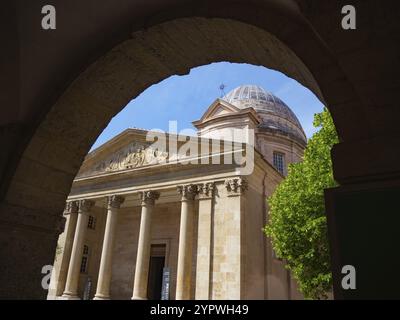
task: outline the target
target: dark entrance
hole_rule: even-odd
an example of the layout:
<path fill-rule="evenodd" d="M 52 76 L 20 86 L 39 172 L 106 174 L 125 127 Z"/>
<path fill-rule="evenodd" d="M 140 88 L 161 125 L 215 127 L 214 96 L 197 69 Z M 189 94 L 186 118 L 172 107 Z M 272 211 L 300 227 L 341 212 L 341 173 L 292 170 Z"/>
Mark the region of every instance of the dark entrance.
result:
<path fill-rule="evenodd" d="M 148 290 L 147 295 L 149 300 L 161 300 L 162 282 L 163 269 L 165 265 L 165 261 L 166 245 L 163 244 L 151 245 L 151 252 L 149 269 L 148 284 Z"/>

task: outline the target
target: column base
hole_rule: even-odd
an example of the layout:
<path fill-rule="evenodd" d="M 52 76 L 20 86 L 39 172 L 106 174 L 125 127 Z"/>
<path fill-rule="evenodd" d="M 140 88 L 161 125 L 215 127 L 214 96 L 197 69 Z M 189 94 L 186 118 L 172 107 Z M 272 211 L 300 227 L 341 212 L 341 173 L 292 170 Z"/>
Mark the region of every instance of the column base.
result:
<path fill-rule="evenodd" d="M 62 296 L 58 297 L 57 301 L 58 300 L 80 300 L 82 299 L 78 296 L 73 294 L 66 294 L 65 292 Z"/>
<path fill-rule="evenodd" d="M 94 300 L 111 300 L 111 297 L 109 296 L 98 294 L 97 293 L 93 299 Z"/>
<path fill-rule="evenodd" d="M 132 296 L 131 300 L 149 300 L 147 298 L 136 296 Z"/>

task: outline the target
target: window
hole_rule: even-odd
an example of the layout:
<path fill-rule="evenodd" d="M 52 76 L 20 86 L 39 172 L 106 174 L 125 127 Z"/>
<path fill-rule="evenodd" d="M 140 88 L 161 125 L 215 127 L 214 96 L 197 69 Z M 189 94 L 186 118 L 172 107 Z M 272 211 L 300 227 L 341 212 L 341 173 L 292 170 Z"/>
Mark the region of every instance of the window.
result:
<path fill-rule="evenodd" d="M 80 271 L 80 273 L 87 273 L 87 272 L 88 257 L 87 256 L 83 256 L 82 259 Z"/>
<path fill-rule="evenodd" d="M 95 217 L 90 215 L 89 217 L 88 224 L 88 228 L 93 230 L 95 229 L 96 221 Z"/>
<path fill-rule="evenodd" d="M 82 260 L 81 262 L 80 273 L 87 273 L 88 269 L 89 250 L 89 247 L 86 245 L 84 245 L 83 252 Z"/>
<path fill-rule="evenodd" d="M 276 169 L 282 174 L 284 174 L 284 154 L 278 152 L 274 152 L 273 155 L 273 164 Z"/>

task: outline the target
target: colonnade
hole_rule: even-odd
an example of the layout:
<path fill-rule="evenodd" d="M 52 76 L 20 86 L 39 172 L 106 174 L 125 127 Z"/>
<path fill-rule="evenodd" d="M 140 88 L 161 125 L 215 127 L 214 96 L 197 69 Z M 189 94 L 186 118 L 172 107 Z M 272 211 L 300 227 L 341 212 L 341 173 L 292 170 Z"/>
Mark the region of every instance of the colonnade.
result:
<path fill-rule="evenodd" d="M 180 226 L 177 270 L 176 299 L 190 299 L 192 266 L 195 203 L 196 194 L 204 192 L 203 184 L 190 184 L 177 187 L 181 200 Z M 67 227 L 68 233 L 66 243 L 73 241 L 72 246 L 65 249 L 70 256 L 65 288 L 62 298 L 67 299 L 79 299 L 78 290 L 81 262 L 89 215 L 96 201 L 89 199 L 85 199 L 67 203 L 67 212 L 70 216 Z M 140 191 L 141 205 L 141 213 L 139 237 L 132 299 L 147 299 L 147 290 L 151 245 L 151 234 L 153 215 L 155 204 L 160 196 L 160 192 L 154 190 Z M 110 289 L 112 270 L 112 258 L 116 234 L 118 217 L 121 206 L 124 202 L 124 197 L 120 195 L 112 195 L 107 197 L 107 216 L 96 291 L 94 299 L 99 300 L 110 299 Z M 74 228 L 76 223 L 75 232 L 71 232 Z M 209 193 L 209 187 L 206 192 Z"/>

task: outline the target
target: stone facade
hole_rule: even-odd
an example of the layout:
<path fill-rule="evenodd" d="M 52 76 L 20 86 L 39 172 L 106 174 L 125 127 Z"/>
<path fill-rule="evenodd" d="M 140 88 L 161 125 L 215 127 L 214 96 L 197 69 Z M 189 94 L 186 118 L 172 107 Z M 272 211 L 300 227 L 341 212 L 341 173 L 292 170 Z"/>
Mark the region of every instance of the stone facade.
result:
<path fill-rule="evenodd" d="M 280 132 L 267 133 L 259 128 L 263 121 L 251 106 L 243 111 L 228 102 L 217 99 L 195 125 L 199 128 L 199 137 L 194 137 L 204 151 L 214 141 L 219 145 L 221 136 L 215 128 L 244 130 L 238 139 L 232 144 L 246 150 L 250 143 L 248 129 L 255 129 L 254 144 L 250 145 L 254 153 L 252 171 L 246 174 L 241 171 L 241 164 L 232 163 L 204 164 L 201 159 L 214 159 L 222 154 L 235 154 L 235 149 L 223 148 L 219 153 L 213 152 L 207 158 L 204 153 L 183 156 L 186 162 L 177 161 L 180 155 L 172 150 L 169 143 L 166 148 L 156 148 L 146 140 L 153 132 L 136 129 L 128 129 L 87 156 L 75 180 L 65 210 L 66 228 L 59 238 L 59 249 L 55 258 L 55 266 L 48 295 L 50 299 L 160 299 L 160 281 L 164 268 L 170 269 L 169 299 L 297 299 L 301 298 L 289 273 L 285 270 L 283 262 L 275 257 L 269 241 L 261 231 L 268 218 L 268 198 L 285 175 L 287 163 L 299 161 L 304 145 Z M 271 163 L 274 150 L 285 154 L 285 171 L 280 173 Z M 245 123 L 252 125 L 245 128 L 237 120 L 247 116 Z M 167 142 L 176 137 L 167 134 Z"/>

